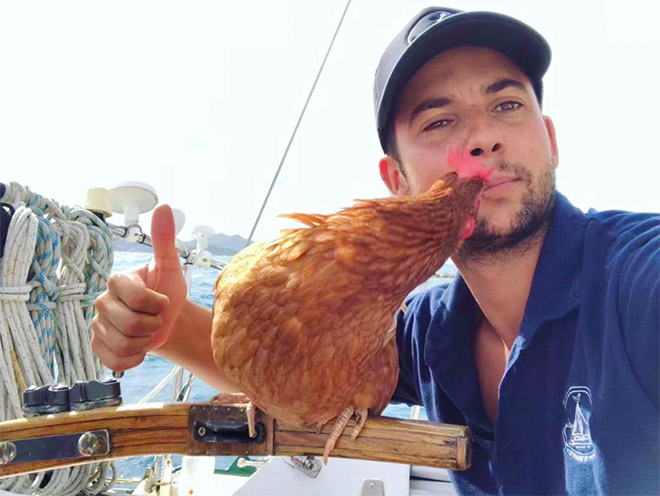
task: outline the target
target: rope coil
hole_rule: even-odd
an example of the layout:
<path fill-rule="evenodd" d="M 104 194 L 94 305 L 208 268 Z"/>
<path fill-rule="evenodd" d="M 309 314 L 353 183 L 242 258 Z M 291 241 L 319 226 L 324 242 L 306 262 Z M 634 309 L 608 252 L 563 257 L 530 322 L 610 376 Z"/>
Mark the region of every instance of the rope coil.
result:
<path fill-rule="evenodd" d="M 14 286 L 16 287 L 6 286 L 4 287 L 0 286 L 0 301 L 28 301 L 30 296 L 30 292 L 32 289 L 32 285 L 26 285 L 22 286 Z"/>
<path fill-rule="evenodd" d="M 112 234 L 107 226 L 93 214 L 83 209 L 63 207 L 16 183 L 10 183 L 1 199 L 15 208 L 8 230 L 4 254 L 0 262 L 0 406 L 0 421 L 22 417 L 22 391 L 30 385 L 38 386 L 60 382 L 70 384 L 78 380 L 97 380 L 103 377 L 102 363 L 91 353 L 91 321 L 94 315 L 93 301 L 106 287 L 113 261 Z M 116 478 L 113 462 L 104 462 L 56 470 L 45 483 L 44 473 L 21 476 L 0 480 L 0 489 L 20 494 L 71 496 L 81 494 L 94 495 L 108 490 Z M 108 485 L 105 480 L 111 473 L 112 477 Z"/>
<path fill-rule="evenodd" d="M 78 284 L 65 285 L 59 286 L 59 295 L 57 299 L 58 302 L 69 301 L 80 301 L 86 298 L 85 292 L 86 286 L 83 282 Z"/>

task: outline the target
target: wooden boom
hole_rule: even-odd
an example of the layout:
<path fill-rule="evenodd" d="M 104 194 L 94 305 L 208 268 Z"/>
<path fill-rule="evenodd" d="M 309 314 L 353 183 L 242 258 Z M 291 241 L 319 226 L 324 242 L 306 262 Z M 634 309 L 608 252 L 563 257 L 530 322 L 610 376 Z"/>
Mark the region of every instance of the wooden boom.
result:
<path fill-rule="evenodd" d="M 327 424 L 319 434 L 315 428 L 286 427 L 258 410 L 256 418 L 258 433 L 256 440 L 247 437 L 245 405 L 216 405 L 208 403 L 152 403 L 101 408 L 87 411 L 68 412 L 0 422 L 0 478 L 15 475 L 80 464 L 126 457 L 161 454 L 202 455 L 263 455 L 286 456 L 322 454 L 332 426 Z M 357 440 L 351 441 L 351 423 L 339 440 L 331 456 L 338 457 L 421 465 L 458 470 L 469 469 L 471 450 L 469 430 L 465 427 L 418 420 L 405 420 L 383 417 L 374 417 L 368 419 Z"/>

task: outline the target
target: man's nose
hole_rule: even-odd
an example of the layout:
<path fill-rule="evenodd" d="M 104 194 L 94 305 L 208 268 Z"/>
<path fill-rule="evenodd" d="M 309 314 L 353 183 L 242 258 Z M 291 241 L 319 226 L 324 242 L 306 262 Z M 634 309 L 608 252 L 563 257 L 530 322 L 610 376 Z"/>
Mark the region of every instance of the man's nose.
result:
<path fill-rule="evenodd" d="M 474 120 L 468 127 L 467 148 L 472 156 L 484 158 L 501 155 L 504 151 L 504 140 L 493 123 L 488 122 L 488 118 L 481 117 Z"/>

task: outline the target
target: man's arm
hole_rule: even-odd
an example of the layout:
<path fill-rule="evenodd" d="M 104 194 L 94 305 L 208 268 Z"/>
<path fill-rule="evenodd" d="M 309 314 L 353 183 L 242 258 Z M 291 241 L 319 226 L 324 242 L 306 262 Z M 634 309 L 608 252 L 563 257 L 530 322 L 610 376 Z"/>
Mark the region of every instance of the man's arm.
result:
<path fill-rule="evenodd" d="M 181 366 L 190 371 L 205 382 L 220 391 L 239 392 L 239 388 L 221 375 L 214 361 L 211 344 L 212 314 L 211 310 L 187 300 L 179 316 L 178 323 L 172 332 L 167 342 L 161 348 L 154 350 L 156 354 Z"/>
<path fill-rule="evenodd" d="M 660 345 L 660 217 L 656 216 L 638 225 L 631 240 L 622 249 L 622 261 L 618 277 L 618 310 L 626 350 L 640 382 L 654 403 L 660 406 L 660 359 L 659 355 Z"/>

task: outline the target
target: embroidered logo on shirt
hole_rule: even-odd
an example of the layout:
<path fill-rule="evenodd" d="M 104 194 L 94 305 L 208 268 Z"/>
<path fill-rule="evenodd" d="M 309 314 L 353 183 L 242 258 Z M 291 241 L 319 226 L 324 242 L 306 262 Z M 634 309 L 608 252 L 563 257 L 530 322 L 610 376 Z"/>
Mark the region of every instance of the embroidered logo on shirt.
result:
<path fill-rule="evenodd" d="M 595 449 L 592 441 L 589 422 L 592 411 L 592 402 L 591 393 L 588 387 L 584 386 L 573 386 L 566 393 L 563 403 L 565 411 L 565 424 L 563 430 L 563 438 L 565 449 L 568 455 L 580 462 L 584 462 L 593 459 L 595 455 Z"/>

